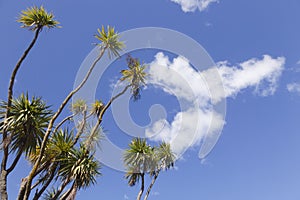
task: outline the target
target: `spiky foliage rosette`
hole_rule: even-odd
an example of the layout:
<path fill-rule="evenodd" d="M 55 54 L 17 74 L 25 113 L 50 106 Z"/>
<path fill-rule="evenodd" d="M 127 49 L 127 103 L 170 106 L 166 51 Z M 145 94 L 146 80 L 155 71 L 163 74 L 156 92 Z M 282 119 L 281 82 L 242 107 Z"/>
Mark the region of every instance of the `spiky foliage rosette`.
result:
<path fill-rule="evenodd" d="M 74 148 L 70 150 L 67 157 L 65 158 L 64 163 L 60 169 L 58 174 L 63 178 L 61 179 L 66 179 L 70 176 L 72 180 L 76 181 L 77 189 L 84 188 L 96 183 L 96 177 L 102 174 L 99 172 L 100 168 L 100 163 L 95 159 L 93 154 L 89 154 L 83 145 L 78 149 Z"/>
<path fill-rule="evenodd" d="M 156 158 L 158 161 L 158 168 L 166 170 L 174 166 L 174 161 L 175 163 L 176 158 L 175 154 L 172 152 L 170 144 L 166 143 L 167 142 L 162 142 L 159 146 L 158 148 L 155 148 L 155 152 Z"/>
<path fill-rule="evenodd" d="M 37 7 L 38 6 L 34 6 L 30 8 L 29 8 L 26 10 L 22 11 L 17 21 L 21 23 L 23 28 L 28 28 L 28 29 L 33 31 L 38 30 L 36 29 L 42 30 L 43 27 L 51 28 L 58 27 L 59 22 L 55 20 L 54 21 L 54 17 L 53 13 L 48 13 L 43 6 Z"/>
<path fill-rule="evenodd" d="M 124 43 L 119 41 L 120 37 L 120 35 L 115 31 L 114 27 L 107 26 L 107 27 L 106 31 L 103 25 L 102 28 L 97 30 L 98 32 L 95 36 L 95 38 L 99 40 L 100 42 L 101 43 L 97 44 L 100 48 L 106 48 L 108 51 L 109 58 L 111 58 L 113 56 L 119 57 L 120 56 L 119 52 L 125 47 Z"/>
<path fill-rule="evenodd" d="M 154 148 L 147 144 L 146 139 L 136 138 L 135 137 L 129 145 L 129 148 L 125 151 L 124 158 L 124 162 L 129 172 L 136 173 L 146 173 L 149 171 L 151 171 L 156 164 L 154 154 Z"/>
<path fill-rule="evenodd" d="M 105 106 L 103 102 L 100 100 L 96 100 L 92 105 L 91 113 L 98 116 L 98 118 L 101 112 Z"/>
<path fill-rule="evenodd" d="M 77 100 L 72 104 L 71 109 L 74 114 L 81 114 L 87 110 L 87 105 L 85 100 L 79 99 Z"/>
<path fill-rule="evenodd" d="M 43 138 L 45 130 L 52 115 L 51 111 L 44 101 L 40 98 L 34 97 L 30 100 L 27 95 L 21 94 L 18 98 L 12 99 L 12 104 L 10 108 L 10 114 L 7 119 L 6 128 L 3 122 L 0 128 L 2 130 L 6 129 L 10 133 L 11 139 L 11 151 L 20 151 L 24 152 L 28 155 L 36 150 L 36 148 L 41 142 Z M 7 108 L 7 102 L 2 102 L 0 106 L 2 111 Z M 0 113 L 2 119 L 4 119 L 4 112 Z"/>
<path fill-rule="evenodd" d="M 136 100 L 140 98 L 140 94 L 141 88 L 142 86 L 146 85 L 146 81 L 145 81 L 147 74 L 145 71 L 146 67 L 146 65 L 140 63 L 140 61 L 136 58 L 131 57 L 129 54 L 127 57 L 127 61 L 128 69 L 124 70 L 121 71 L 122 76 L 120 80 L 129 82 L 131 85 L 131 91 L 133 99 Z"/>

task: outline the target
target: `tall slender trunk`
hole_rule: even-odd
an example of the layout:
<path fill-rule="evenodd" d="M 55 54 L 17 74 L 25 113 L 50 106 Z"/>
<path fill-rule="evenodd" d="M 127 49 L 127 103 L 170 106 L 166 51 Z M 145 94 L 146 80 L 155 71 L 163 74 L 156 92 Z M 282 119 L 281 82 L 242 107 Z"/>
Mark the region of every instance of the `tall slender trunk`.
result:
<path fill-rule="evenodd" d="M 59 199 L 62 200 L 75 200 L 75 199 L 77 192 L 77 186 L 76 181 L 74 181 L 71 188 Z"/>
<path fill-rule="evenodd" d="M 7 171 L 5 170 L 1 170 L 1 174 L 0 183 L 1 187 L 0 190 L 1 188 L 0 199 L 2 200 L 6 200 L 8 199 L 7 188 Z"/>
<path fill-rule="evenodd" d="M 71 191 L 66 199 L 67 200 L 75 200 L 75 198 L 77 194 L 77 186 L 76 188 L 75 186 L 71 188 Z"/>
<path fill-rule="evenodd" d="M 36 31 L 33 39 L 27 49 L 26 49 L 14 68 L 10 78 L 7 100 L 7 106 L 4 121 L 4 127 L 6 127 L 7 123 L 7 120 L 10 114 L 10 109 L 12 102 L 13 93 L 13 89 L 15 81 L 16 76 L 23 62 L 32 48 L 36 42 L 39 34 L 41 30 L 41 27 L 38 27 Z M 8 199 L 7 188 L 7 177 L 10 172 L 7 171 L 6 168 L 9 152 L 8 148 L 11 141 L 10 137 L 8 137 L 7 132 L 7 128 L 5 128 L 4 129 L 2 134 L 3 150 L 3 156 L 1 164 L 0 183 L 0 196 L 2 200 L 6 200 Z"/>
<path fill-rule="evenodd" d="M 29 177 L 26 177 L 22 179 L 20 187 L 19 192 L 17 199 L 18 200 L 22 200 L 24 196 L 27 182 L 28 178 Z"/>
<path fill-rule="evenodd" d="M 28 176 L 28 182 L 26 186 L 26 191 L 24 196 L 24 200 L 28 200 L 29 196 L 30 196 L 31 188 L 32 181 L 35 173 L 38 168 L 40 162 L 44 153 L 47 141 L 49 136 L 51 132 L 55 121 L 61 113 L 69 101 L 73 96 L 76 93 L 82 88 L 90 76 L 93 70 L 98 62 L 102 57 L 103 56 L 105 51 L 108 47 L 107 46 L 100 50 L 101 51 L 99 55 L 93 63 L 89 69 L 86 75 L 80 84 L 75 89 L 71 91 L 62 103 L 57 111 L 53 116 L 50 121 L 42 142 L 39 155 Z"/>
<path fill-rule="evenodd" d="M 144 198 L 144 200 L 147 200 L 152 188 L 155 183 L 156 179 L 157 179 L 160 172 L 160 170 L 156 171 L 152 179 L 151 183 L 148 188 Z"/>
<path fill-rule="evenodd" d="M 137 197 L 137 200 L 141 200 L 142 195 L 144 191 L 144 178 L 145 174 L 143 173 L 142 172 L 141 179 L 142 179 L 141 183 L 141 187 Z"/>

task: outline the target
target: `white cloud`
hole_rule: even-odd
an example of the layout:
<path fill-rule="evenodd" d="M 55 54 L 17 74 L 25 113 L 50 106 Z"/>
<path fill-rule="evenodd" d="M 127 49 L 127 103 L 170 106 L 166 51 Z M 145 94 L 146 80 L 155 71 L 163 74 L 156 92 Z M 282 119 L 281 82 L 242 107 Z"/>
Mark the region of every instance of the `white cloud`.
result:
<path fill-rule="evenodd" d="M 170 142 L 173 150 L 179 157 L 187 148 L 199 145 L 204 138 L 213 144 L 221 131 L 225 122 L 221 113 L 217 113 L 213 108 L 214 104 L 228 97 L 234 97 L 242 90 L 249 87 L 255 87 L 255 93 L 265 96 L 274 94 L 277 86 L 277 82 L 283 70 L 285 61 L 283 57 L 276 58 L 266 55 L 261 59 L 251 59 L 241 63 L 236 66 L 231 66 L 226 62 L 221 62 L 217 64 L 217 68 L 211 68 L 201 72 L 198 72 L 193 69 L 186 58 L 179 56 L 171 61 L 163 53 L 159 53 L 155 56 L 155 60 L 149 65 L 149 72 L 150 76 L 149 83 L 158 86 L 168 93 L 177 97 L 181 107 L 181 111 L 176 114 L 171 122 L 164 119 L 155 122 L 152 127 L 146 129 L 146 135 L 153 140 Z M 215 76 L 219 73 L 220 77 Z"/>
<path fill-rule="evenodd" d="M 218 0 L 171 0 L 171 1 L 181 5 L 182 10 L 185 12 L 193 12 L 197 10 L 198 8 L 201 12 L 202 11 L 208 8 L 211 3 L 218 2 Z"/>
<path fill-rule="evenodd" d="M 174 58 L 172 62 L 169 61 L 169 58 L 160 52 L 161 53 L 156 54 L 155 59 L 150 65 L 149 70 L 150 77 L 149 82 L 152 84 L 162 87 L 164 91 L 175 96 L 181 100 L 191 102 L 198 100 L 206 105 L 210 97 L 209 90 L 206 85 L 205 81 L 202 76 L 200 72 L 196 72 L 190 65 L 188 60 L 181 56 Z"/>
<path fill-rule="evenodd" d="M 223 84 L 225 92 L 226 97 L 235 96 L 239 91 L 248 87 L 255 87 L 255 93 L 264 96 L 273 95 L 276 90 L 277 86 L 278 79 L 281 75 L 284 68 L 285 60 L 286 59 L 282 57 L 274 58 L 268 55 L 264 55 L 261 60 L 253 58 L 247 61 L 241 63 L 237 66 L 230 66 L 227 61 L 218 63 L 218 68 Z"/>
<path fill-rule="evenodd" d="M 179 112 L 176 114 L 172 122 L 170 123 L 164 120 L 157 121 L 154 125 L 154 127 L 158 124 L 164 123 L 165 125 L 163 129 L 158 132 L 154 128 L 150 129 L 146 129 L 146 135 L 156 141 L 164 141 L 170 143 L 173 151 L 179 156 L 188 148 L 199 144 L 201 140 L 207 135 L 212 135 L 222 129 L 224 121 L 221 115 L 213 120 L 213 115 L 219 115 L 213 111 L 209 110 L 203 110 L 200 108 L 193 107 L 185 111 Z"/>
<path fill-rule="evenodd" d="M 291 84 L 287 84 L 287 90 L 290 92 L 296 93 L 300 94 L 300 83 L 289 83 Z"/>

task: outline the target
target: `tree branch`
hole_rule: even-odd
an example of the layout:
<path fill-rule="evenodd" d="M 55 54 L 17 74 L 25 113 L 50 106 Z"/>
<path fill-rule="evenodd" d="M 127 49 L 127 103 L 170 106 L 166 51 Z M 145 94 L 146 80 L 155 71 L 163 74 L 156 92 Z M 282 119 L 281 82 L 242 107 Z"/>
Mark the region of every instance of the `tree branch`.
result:
<path fill-rule="evenodd" d="M 73 115 L 70 115 L 63 119 L 55 128 L 53 132 L 54 133 L 67 121 L 72 119 L 75 115 L 76 114 L 71 114 Z"/>

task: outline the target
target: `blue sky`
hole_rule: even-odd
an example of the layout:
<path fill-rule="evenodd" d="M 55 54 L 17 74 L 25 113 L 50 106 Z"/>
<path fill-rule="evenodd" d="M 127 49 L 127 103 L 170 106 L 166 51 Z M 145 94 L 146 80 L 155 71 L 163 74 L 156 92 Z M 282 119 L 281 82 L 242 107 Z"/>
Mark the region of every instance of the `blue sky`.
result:
<path fill-rule="evenodd" d="M 27 7 L 34 5 L 44 5 L 46 9 L 53 12 L 62 25 L 61 29 L 43 31 L 36 45 L 23 65 L 18 75 L 15 90 L 16 95 L 26 90 L 32 95 L 42 96 L 55 110 L 67 93 L 72 89 L 75 78 L 82 62 L 94 47 L 95 40 L 93 36 L 101 25 L 113 25 L 120 32 L 139 27 L 163 27 L 181 32 L 192 38 L 202 45 L 216 63 L 224 84 L 226 107 L 225 125 L 221 132 L 221 137 L 212 152 L 202 161 L 198 158 L 199 142 L 203 138 L 200 133 L 198 138 L 184 155 L 176 164 L 176 169 L 161 174 L 152 192 L 151 199 L 159 200 L 166 199 L 178 200 L 185 199 L 224 200 L 298 200 L 300 196 L 300 150 L 299 119 L 300 109 L 299 105 L 300 95 L 300 39 L 299 12 L 300 2 L 296 0 L 232 1 L 234 0 L 200 1 L 199 8 L 196 0 L 162 0 L 143 1 L 133 0 L 100 2 L 96 1 L 34 1 L 18 2 L 1 0 L 0 5 L 1 28 L 0 47 L 0 99 L 5 99 L 9 77 L 13 67 L 33 36 L 31 32 L 20 28 L 16 20 L 19 12 Z M 180 110 L 177 99 L 167 92 L 149 86 L 142 94 L 142 100 L 129 104 L 133 119 L 142 126 L 148 123 L 148 108 L 155 103 L 159 103 L 166 108 L 169 128 L 156 138 L 158 140 L 170 135 L 174 129 L 172 123 Z M 78 199 L 135 199 L 139 187 L 128 187 L 123 173 L 104 166 L 102 170 L 103 176 L 98 179 L 98 184 L 79 193 Z M 185 66 L 189 66 L 189 59 L 166 52 L 151 50 L 131 53 L 147 63 L 152 70 L 162 60 L 168 61 L 161 70 Z M 111 93 L 110 85 L 115 82 L 124 63 L 124 58 L 114 62 L 99 83 L 96 96 L 107 99 Z M 113 115 L 109 112 L 104 121 L 104 126 L 112 142 L 124 149 L 132 137 L 121 131 L 113 121 Z M 28 173 L 28 163 L 22 160 L 16 172 L 10 175 L 9 182 L 10 199 L 14 199 L 19 187 L 20 179 Z M 152 76 L 154 85 L 165 72 L 157 72 L 156 76 Z M 207 97 L 205 91 L 200 91 L 198 97 Z M 170 81 L 165 84 L 178 86 Z M 183 72 L 183 77 L 191 75 Z M 204 113 L 202 120 L 208 117 Z"/>

